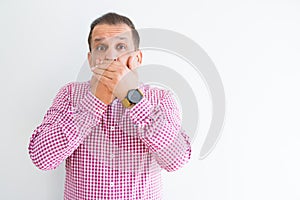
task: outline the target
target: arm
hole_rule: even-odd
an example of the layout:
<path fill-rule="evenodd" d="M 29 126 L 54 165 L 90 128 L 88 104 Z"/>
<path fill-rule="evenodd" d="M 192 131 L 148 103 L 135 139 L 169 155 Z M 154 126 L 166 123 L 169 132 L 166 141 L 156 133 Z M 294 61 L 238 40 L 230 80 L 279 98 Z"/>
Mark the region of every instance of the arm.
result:
<path fill-rule="evenodd" d="M 91 131 L 92 127 L 100 123 L 102 116 L 106 109 L 106 105 L 100 101 L 89 91 L 81 100 L 79 104 L 74 107 L 72 106 L 70 98 L 73 84 L 68 84 L 61 89 L 55 98 L 52 105 L 46 113 L 42 123 L 34 131 L 30 140 L 29 151 L 30 156 L 34 164 L 39 168 L 43 170 L 49 170 L 54 169 L 64 160 L 73 153 L 76 148 L 82 143 L 84 139 Z"/>
<path fill-rule="evenodd" d="M 139 137 L 154 155 L 155 159 L 162 168 L 168 171 L 174 171 L 178 169 L 184 165 L 190 159 L 191 153 L 191 147 L 189 138 L 181 128 L 181 122 L 179 110 L 173 98 L 169 92 L 166 92 L 160 100 L 159 104 L 154 107 L 145 97 L 137 104 L 130 110 L 130 116 L 133 121 L 138 127 Z"/>

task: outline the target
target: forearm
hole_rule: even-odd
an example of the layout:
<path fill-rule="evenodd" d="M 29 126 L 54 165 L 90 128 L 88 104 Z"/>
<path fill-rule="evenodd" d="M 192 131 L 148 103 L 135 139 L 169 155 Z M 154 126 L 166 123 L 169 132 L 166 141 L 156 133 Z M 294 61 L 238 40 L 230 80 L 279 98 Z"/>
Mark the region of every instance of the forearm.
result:
<path fill-rule="evenodd" d="M 39 168 L 45 170 L 55 169 L 59 164 L 74 152 L 83 141 L 86 136 L 91 132 L 92 127 L 100 123 L 102 115 L 106 108 L 105 104 L 96 100 L 94 96 L 90 93 L 89 93 L 82 99 L 78 105 L 74 106 L 70 105 L 69 101 L 65 99 L 66 91 L 62 90 L 53 104 L 47 112 L 41 125 L 36 128 L 30 140 L 29 151 L 30 156 L 34 164 Z"/>
<path fill-rule="evenodd" d="M 167 94 L 161 101 L 159 105 L 155 106 L 151 105 L 147 99 L 143 99 L 141 102 L 130 110 L 132 122 L 138 126 L 138 135 L 139 137 L 149 149 L 152 152 L 158 163 L 161 167 L 168 171 L 172 171 L 176 170 L 182 166 L 190 159 L 191 151 L 191 147 L 189 138 L 181 128 L 181 123 L 180 114 L 178 109 L 173 99 Z"/>

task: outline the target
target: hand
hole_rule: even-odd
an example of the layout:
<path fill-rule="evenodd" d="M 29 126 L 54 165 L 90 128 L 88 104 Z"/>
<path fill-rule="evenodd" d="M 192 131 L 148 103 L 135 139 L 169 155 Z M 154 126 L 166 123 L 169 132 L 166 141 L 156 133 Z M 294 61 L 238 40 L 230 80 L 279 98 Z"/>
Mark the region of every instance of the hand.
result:
<path fill-rule="evenodd" d="M 101 101 L 107 105 L 111 103 L 115 98 L 111 92 L 110 92 L 106 86 L 101 83 L 95 75 L 93 75 L 91 79 L 90 86 L 91 89 L 91 93 L 94 95 Z"/>
<path fill-rule="evenodd" d="M 106 89 L 106 92 L 112 96 L 112 101 L 116 96 L 119 100 L 123 100 L 126 97 L 127 93 L 130 89 L 134 89 L 138 87 L 138 76 L 136 71 L 130 69 L 133 69 L 132 64 L 132 57 L 129 57 L 127 65 L 125 65 L 117 59 L 118 60 L 106 60 L 102 61 L 98 60 L 96 62 L 96 66 L 92 67 L 92 70 L 94 74 L 94 76 L 99 82 L 99 87 L 103 87 L 104 85 Z M 96 91 L 96 95 L 97 97 L 97 93 Z"/>

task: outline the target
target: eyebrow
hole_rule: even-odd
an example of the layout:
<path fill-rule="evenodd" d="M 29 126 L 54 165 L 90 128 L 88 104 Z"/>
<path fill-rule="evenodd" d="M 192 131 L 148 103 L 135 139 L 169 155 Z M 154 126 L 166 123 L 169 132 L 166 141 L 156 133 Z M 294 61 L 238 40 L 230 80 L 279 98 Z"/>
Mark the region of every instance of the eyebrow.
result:
<path fill-rule="evenodd" d="M 96 38 L 95 37 L 94 42 L 100 42 L 106 39 L 105 37 L 100 37 L 102 38 Z M 124 40 L 128 41 L 128 38 L 126 37 L 118 36 L 114 37 L 120 40 Z"/>

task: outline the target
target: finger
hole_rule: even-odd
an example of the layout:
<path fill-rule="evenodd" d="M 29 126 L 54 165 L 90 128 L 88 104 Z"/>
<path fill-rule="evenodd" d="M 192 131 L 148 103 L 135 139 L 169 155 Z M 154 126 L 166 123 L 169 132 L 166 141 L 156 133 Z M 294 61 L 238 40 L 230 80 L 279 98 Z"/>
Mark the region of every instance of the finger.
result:
<path fill-rule="evenodd" d="M 102 62 L 101 60 L 97 58 L 95 61 L 95 65 L 91 66 L 90 65 L 91 70 L 93 70 L 98 67 L 101 67 L 99 66 L 103 63 Z"/>
<path fill-rule="evenodd" d="M 93 72 L 95 75 L 102 76 L 106 77 L 110 79 L 113 79 L 114 75 L 114 72 L 110 72 L 105 70 L 99 69 L 98 70 L 94 70 Z"/>
<path fill-rule="evenodd" d="M 97 74 L 101 74 L 99 75 L 104 74 L 105 74 L 110 77 L 114 76 L 115 73 L 117 73 L 116 70 L 111 69 L 107 69 L 106 67 L 106 69 L 97 67 L 95 68 L 91 71 Z"/>
<path fill-rule="evenodd" d="M 111 80 L 113 79 L 105 75 L 101 74 L 93 73 L 93 74 L 97 79 L 99 81 L 107 80 Z"/>
<path fill-rule="evenodd" d="M 123 57 L 127 58 L 131 55 L 133 55 L 131 54 L 135 51 L 126 51 L 128 52 L 124 52 L 119 55 L 118 58 L 123 58 Z"/>
<path fill-rule="evenodd" d="M 113 85 L 112 80 L 104 76 L 100 76 L 102 77 L 99 79 L 99 83 L 100 82 L 104 85 L 111 91 L 113 91 L 114 85 L 113 87 L 114 83 Z"/>
<path fill-rule="evenodd" d="M 106 70 L 107 68 L 107 66 L 101 65 L 94 65 L 96 66 L 92 66 L 91 69 L 94 70 L 99 70 L 97 69 Z"/>
<path fill-rule="evenodd" d="M 91 91 L 95 93 L 95 92 L 97 89 L 98 84 L 101 84 L 105 86 L 111 91 L 111 82 L 110 84 L 111 80 L 110 79 L 104 76 L 93 74 L 94 79 L 95 77 L 94 81 L 95 81 L 94 85 L 97 85 L 93 87 L 92 86 Z"/>
<path fill-rule="evenodd" d="M 94 68 L 92 71 L 94 74 L 101 75 L 105 72 L 105 69 L 98 68 Z"/>
<path fill-rule="evenodd" d="M 135 61 L 135 57 L 131 56 L 130 56 L 127 61 L 127 64 L 128 68 L 132 70 L 134 67 L 133 62 Z"/>
<path fill-rule="evenodd" d="M 112 71 L 121 71 L 119 70 L 123 71 L 124 69 L 128 69 L 128 67 L 122 63 L 122 62 L 117 59 L 118 60 L 113 61 L 109 67 L 109 70 Z"/>
<path fill-rule="evenodd" d="M 91 68 L 93 70 L 98 70 L 99 69 L 108 71 L 113 72 L 117 70 L 115 68 L 111 68 L 108 64 L 98 64 L 100 65 L 96 65 Z"/>
<path fill-rule="evenodd" d="M 101 75 L 100 81 L 103 82 L 107 83 L 107 81 L 111 81 L 112 79 L 110 77 L 103 75 Z"/>

